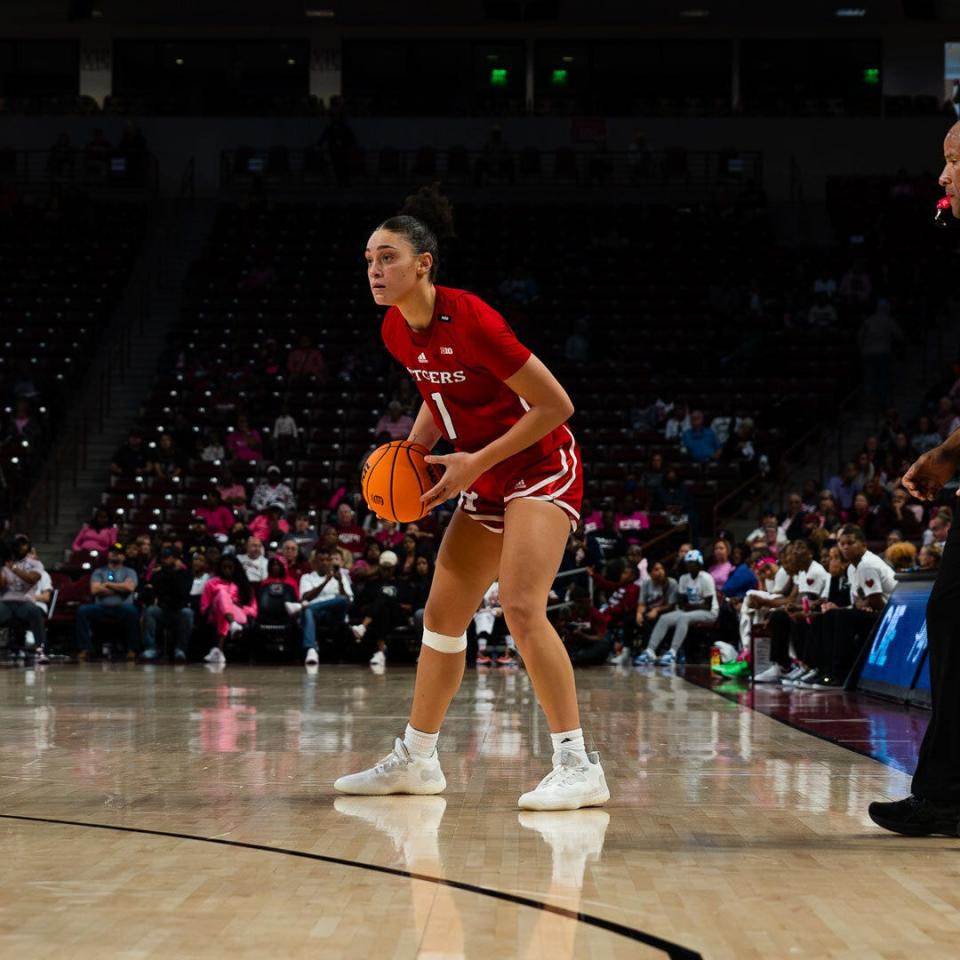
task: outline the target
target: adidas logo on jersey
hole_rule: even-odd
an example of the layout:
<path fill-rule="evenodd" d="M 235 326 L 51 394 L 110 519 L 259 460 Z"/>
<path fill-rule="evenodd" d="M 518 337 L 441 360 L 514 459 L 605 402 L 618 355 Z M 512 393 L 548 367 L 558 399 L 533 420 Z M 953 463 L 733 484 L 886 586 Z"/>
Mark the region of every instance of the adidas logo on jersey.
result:
<path fill-rule="evenodd" d="M 421 352 L 417 358 L 418 362 L 423 363 L 429 362 L 425 353 Z"/>
<path fill-rule="evenodd" d="M 451 347 L 441 346 L 440 349 L 440 355 L 452 355 L 453 351 Z"/>

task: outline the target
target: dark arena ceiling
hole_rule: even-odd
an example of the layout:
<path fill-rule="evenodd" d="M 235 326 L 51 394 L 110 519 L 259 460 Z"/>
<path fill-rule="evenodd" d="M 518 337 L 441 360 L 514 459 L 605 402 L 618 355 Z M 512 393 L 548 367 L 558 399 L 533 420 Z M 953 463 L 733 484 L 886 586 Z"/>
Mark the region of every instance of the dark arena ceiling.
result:
<path fill-rule="evenodd" d="M 836 27 L 839 9 L 847 12 L 846 23 L 883 24 L 918 22 L 960 22 L 960 0 L 752 0 L 592 0 L 586 3 L 567 0 L 421 0 L 415 3 L 400 3 L 395 0 L 192 0 L 188 3 L 172 3 L 168 0 L 1 0 L 0 5 L 0 31 L 4 24 L 53 23 L 99 20 L 110 23 L 174 24 L 289 24 L 322 19 L 338 25 L 373 27 L 390 24 L 430 25 L 459 25 L 521 22 L 547 24 L 579 23 L 601 26 L 605 24 L 659 25 L 688 23 L 692 25 L 782 26 L 819 23 Z"/>

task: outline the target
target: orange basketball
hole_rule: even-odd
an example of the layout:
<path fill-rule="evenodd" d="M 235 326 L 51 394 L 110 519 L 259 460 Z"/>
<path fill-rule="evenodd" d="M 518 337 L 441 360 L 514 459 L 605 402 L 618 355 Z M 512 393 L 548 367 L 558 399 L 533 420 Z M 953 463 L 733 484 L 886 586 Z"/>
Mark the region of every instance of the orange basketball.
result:
<path fill-rule="evenodd" d="M 423 445 L 406 440 L 395 440 L 381 446 L 372 452 L 363 466 L 361 478 L 361 492 L 368 506 L 381 518 L 403 523 L 415 522 L 426 514 L 420 499 L 422 495 L 436 485 L 443 473 L 435 466 L 424 461 L 429 452 Z"/>

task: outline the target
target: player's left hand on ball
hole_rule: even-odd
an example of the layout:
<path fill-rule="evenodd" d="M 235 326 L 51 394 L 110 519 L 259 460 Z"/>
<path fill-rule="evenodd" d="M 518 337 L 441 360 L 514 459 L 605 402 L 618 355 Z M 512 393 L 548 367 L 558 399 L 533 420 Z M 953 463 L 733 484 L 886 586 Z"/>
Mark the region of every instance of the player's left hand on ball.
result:
<path fill-rule="evenodd" d="M 482 471 L 478 468 L 474 455 L 466 452 L 458 452 L 440 456 L 430 455 L 424 458 L 426 463 L 444 467 L 444 472 L 439 482 L 432 488 L 422 495 L 421 500 L 427 511 L 457 495 L 462 491 L 469 488 Z"/>

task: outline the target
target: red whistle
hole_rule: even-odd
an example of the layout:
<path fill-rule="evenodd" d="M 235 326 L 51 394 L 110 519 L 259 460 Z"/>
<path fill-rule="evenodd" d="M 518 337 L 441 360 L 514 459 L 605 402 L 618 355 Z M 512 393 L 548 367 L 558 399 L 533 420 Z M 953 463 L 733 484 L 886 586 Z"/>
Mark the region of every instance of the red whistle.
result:
<path fill-rule="evenodd" d="M 942 227 L 949 227 L 949 216 L 948 211 L 952 210 L 950 197 L 945 196 L 937 201 L 934 220 L 935 225 Z"/>

